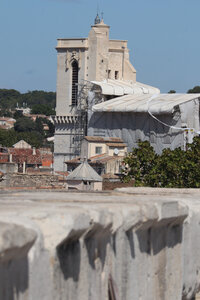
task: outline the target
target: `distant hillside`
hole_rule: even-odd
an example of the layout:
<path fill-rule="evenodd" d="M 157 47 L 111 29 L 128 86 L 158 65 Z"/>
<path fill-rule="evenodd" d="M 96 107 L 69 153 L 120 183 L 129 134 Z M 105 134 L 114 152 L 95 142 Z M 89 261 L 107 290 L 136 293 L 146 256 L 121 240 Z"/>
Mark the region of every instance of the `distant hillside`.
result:
<path fill-rule="evenodd" d="M 10 109 L 14 109 L 18 106 L 19 107 L 27 107 L 32 108 L 33 106 L 38 104 L 47 105 L 51 108 L 54 109 L 56 104 L 56 93 L 54 92 L 36 91 L 38 90 L 32 91 L 30 91 L 26 93 L 21 94 L 19 91 L 12 89 L 0 89 L 0 109 L 6 110 Z"/>

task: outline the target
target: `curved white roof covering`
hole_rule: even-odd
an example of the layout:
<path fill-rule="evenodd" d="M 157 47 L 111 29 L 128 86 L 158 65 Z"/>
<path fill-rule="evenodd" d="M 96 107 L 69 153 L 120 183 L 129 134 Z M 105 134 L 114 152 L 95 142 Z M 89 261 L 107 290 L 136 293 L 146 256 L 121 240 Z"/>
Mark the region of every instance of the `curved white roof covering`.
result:
<path fill-rule="evenodd" d="M 102 94 L 107 95 L 111 95 L 120 96 L 132 94 L 157 94 L 161 93 L 159 89 L 142 83 L 136 82 L 118 80 L 114 80 L 108 79 L 109 80 L 101 81 L 91 81 L 92 83 L 101 87 L 102 93 Z"/>
<path fill-rule="evenodd" d="M 149 100 L 153 95 L 147 94 L 140 95 L 128 95 L 120 97 L 115 98 L 108 101 L 97 104 L 92 107 L 92 112 L 136 112 L 143 113 L 149 111 L 153 114 L 169 114 L 173 112 L 175 107 L 187 102 L 193 100 L 200 98 L 200 94 L 162 94 L 154 95 L 155 97 L 150 101 Z"/>

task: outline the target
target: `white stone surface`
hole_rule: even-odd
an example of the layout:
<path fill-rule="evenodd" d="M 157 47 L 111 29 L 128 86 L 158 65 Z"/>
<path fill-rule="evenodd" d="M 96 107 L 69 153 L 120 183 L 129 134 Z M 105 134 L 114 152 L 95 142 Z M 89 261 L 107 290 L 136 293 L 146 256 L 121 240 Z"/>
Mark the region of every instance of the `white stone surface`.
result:
<path fill-rule="evenodd" d="M 12 235 L 7 235 L 2 241 L 2 228 L 0 238 L 0 258 L 3 251 L 2 245 L 6 242 L 11 251 L 18 241 L 18 249 L 28 243 L 34 243 L 27 256 L 27 250 L 23 255 L 23 263 L 20 257 L 9 256 L 6 264 L 0 260 L 0 278 L 4 282 L 3 289 L 4 293 L 0 292 L 0 300 L 16 299 L 21 300 L 29 299 L 56 300 L 101 300 L 108 299 L 108 286 L 109 278 L 112 278 L 117 300 L 128 300 L 132 299 L 143 300 L 172 300 L 191 299 L 199 289 L 200 283 L 199 273 L 200 263 L 199 240 L 200 212 L 199 190 L 142 189 L 136 188 L 108 193 L 80 193 L 58 192 L 0 192 L 0 223 L 8 224 L 8 230 L 15 225 L 18 233 L 20 227 L 22 235 L 26 230 L 25 238 L 13 239 L 17 241 L 12 245 Z M 15 263 L 15 272 L 11 273 L 11 266 Z M 8 281 L 4 281 L 6 273 Z M 6 283 L 11 282 L 12 286 Z"/>

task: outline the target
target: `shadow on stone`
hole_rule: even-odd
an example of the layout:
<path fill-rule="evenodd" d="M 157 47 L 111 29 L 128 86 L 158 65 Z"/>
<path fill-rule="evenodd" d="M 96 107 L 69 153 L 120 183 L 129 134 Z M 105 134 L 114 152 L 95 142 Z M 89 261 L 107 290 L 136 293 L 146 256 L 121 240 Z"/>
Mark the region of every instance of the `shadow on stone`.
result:
<path fill-rule="evenodd" d="M 127 232 L 126 230 L 126 235 L 129 243 L 130 249 L 130 253 L 132 258 L 135 258 L 135 252 L 134 245 L 133 232 L 132 230 L 128 230 Z"/>
<path fill-rule="evenodd" d="M 0 300 L 8 300 L 21 299 L 20 294 L 21 294 L 25 293 L 28 288 L 28 260 L 27 256 L 22 258 L 14 260 L 7 261 L 0 264 Z"/>
<path fill-rule="evenodd" d="M 137 230 L 136 233 L 138 240 L 141 253 L 142 252 L 155 255 L 159 253 L 162 249 L 166 248 L 172 248 L 178 244 L 182 242 L 182 224 L 177 224 L 173 226 L 167 225 L 166 223 L 166 225 L 151 227 L 147 229 L 142 230 L 142 229 Z"/>
<path fill-rule="evenodd" d="M 112 236 L 112 245 L 115 256 L 116 254 L 116 234 L 115 232 Z"/>
<path fill-rule="evenodd" d="M 57 256 L 59 261 L 60 267 L 61 270 L 64 276 L 65 281 L 69 278 L 73 278 L 73 280 L 77 282 L 79 280 L 80 264 L 80 255 L 81 249 L 79 240 L 74 240 L 70 242 L 65 241 L 57 247 Z"/>
<path fill-rule="evenodd" d="M 168 233 L 167 246 L 171 248 L 172 248 L 178 243 L 182 243 L 182 232 L 183 228 L 182 225 L 178 224 L 173 226 L 172 226 L 168 228 Z"/>
<path fill-rule="evenodd" d="M 111 224 L 106 227 L 105 228 L 98 224 L 95 224 L 85 237 L 85 243 L 88 255 L 89 262 L 92 268 L 95 269 L 95 261 L 98 257 L 100 259 L 102 264 L 102 268 L 104 267 L 106 255 L 107 247 L 108 244 L 111 244 L 111 229 L 112 225 Z"/>
<path fill-rule="evenodd" d="M 141 253 L 142 252 L 146 252 L 144 253 L 150 254 L 151 252 L 151 228 L 147 228 L 149 229 L 141 230 L 137 230 L 136 233 L 138 240 Z"/>

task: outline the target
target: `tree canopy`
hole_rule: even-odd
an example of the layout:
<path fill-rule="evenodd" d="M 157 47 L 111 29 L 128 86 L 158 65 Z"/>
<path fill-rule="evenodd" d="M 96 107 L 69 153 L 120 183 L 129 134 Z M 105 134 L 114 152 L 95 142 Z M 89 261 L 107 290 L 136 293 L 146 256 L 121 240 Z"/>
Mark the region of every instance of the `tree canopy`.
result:
<path fill-rule="evenodd" d="M 200 93 L 200 86 L 195 86 L 194 88 L 190 89 L 189 89 L 187 93 Z"/>
<path fill-rule="evenodd" d="M 9 130 L 0 129 L 0 144 L 6 147 L 10 147 L 17 142 L 22 139 L 32 145 L 36 147 L 47 146 L 48 142 L 47 143 L 46 138 L 53 135 L 55 128 L 53 124 L 48 119 L 44 118 L 36 118 L 35 122 L 31 119 L 23 115 L 21 111 L 15 110 L 17 107 L 21 107 L 25 108 L 27 107 L 31 108 L 31 112 L 34 114 L 40 114 L 49 116 L 55 114 L 56 94 L 55 92 L 35 91 L 30 91 L 23 94 L 16 90 L 12 89 L 0 89 L 0 116 L 8 117 L 12 117 L 16 119 L 16 121 L 13 128 Z M 44 130 L 44 125 L 47 125 L 48 130 Z"/>
<path fill-rule="evenodd" d="M 4 129 L 0 129 L 0 145 L 1 145 L 5 147 L 11 147 L 16 143 L 21 140 L 24 140 L 31 145 L 37 148 L 38 148 L 44 145 L 44 142 L 43 137 L 40 133 L 36 131 L 26 132 L 18 132 L 13 129 L 6 130 Z"/>
<path fill-rule="evenodd" d="M 40 114 L 48 116 L 53 115 L 55 115 L 55 110 L 50 106 L 46 104 L 36 104 L 34 105 L 33 105 L 31 110 L 31 114 Z"/>
<path fill-rule="evenodd" d="M 125 167 L 123 173 L 123 181 L 127 182 L 134 178 L 135 182 L 135 186 L 167 187 L 188 188 L 200 188 L 200 137 L 195 137 L 193 143 L 187 145 L 187 151 L 183 151 L 181 148 L 177 148 L 174 150 L 164 149 L 161 155 L 157 155 L 154 150 L 150 145 L 148 141 L 141 142 L 140 140 L 138 143 L 138 148 L 134 148 L 127 156 L 124 160 Z"/>
<path fill-rule="evenodd" d="M 22 118 L 18 118 L 14 125 L 14 127 L 15 131 L 20 132 L 27 132 L 36 131 L 37 129 L 37 127 L 36 123 L 29 118 L 27 117 L 20 117 Z"/>
<path fill-rule="evenodd" d="M 37 91 L 37 90 L 33 91 L 30 91 L 26 93 L 20 93 L 19 91 L 12 89 L 0 89 L 0 108 L 9 110 L 10 109 L 14 109 L 18 106 L 19 107 L 27 107 L 31 108 L 35 105 L 37 104 L 42 105 L 46 105 L 50 108 L 54 109 L 56 104 L 56 93 L 54 92 Z"/>

